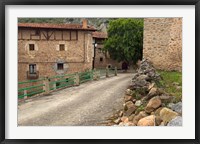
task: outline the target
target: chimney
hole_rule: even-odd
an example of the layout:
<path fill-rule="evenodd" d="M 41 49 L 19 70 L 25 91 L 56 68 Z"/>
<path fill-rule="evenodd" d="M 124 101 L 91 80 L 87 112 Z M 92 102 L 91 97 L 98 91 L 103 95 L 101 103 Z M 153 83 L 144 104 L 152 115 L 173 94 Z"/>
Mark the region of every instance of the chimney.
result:
<path fill-rule="evenodd" d="M 82 28 L 87 29 L 87 20 L 85 19 L 83 19 L 82 24 Z"/>

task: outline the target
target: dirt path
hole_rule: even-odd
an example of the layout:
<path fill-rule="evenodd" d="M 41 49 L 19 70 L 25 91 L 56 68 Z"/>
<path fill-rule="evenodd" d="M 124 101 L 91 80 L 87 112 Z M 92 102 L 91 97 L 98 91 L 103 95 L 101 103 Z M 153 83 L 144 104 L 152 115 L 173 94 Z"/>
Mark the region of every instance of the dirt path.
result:
<path fill-rule="evenodd" d="M 20 126 L 24 125 L 25 126 L 75 126 L 73 125 L 80 126 L 91 126 L 98 125 L 106 120 L 106 118 L 110 116 L 119 109 L 122 108 L 122 103 L 123 99 L 124 91 L 131 81 L 132 74 L 118 74 L 118 76 L 107 78 L 102 79 L 98 81 L 94 81 L 85 83 L 80 85 L 81 86 L 73 87 L 69 88 L 52 93 L 48 96 L 39 97 L 31 99 L 26 102 L 22 103 L 18 106 L 18 125 Z"/>

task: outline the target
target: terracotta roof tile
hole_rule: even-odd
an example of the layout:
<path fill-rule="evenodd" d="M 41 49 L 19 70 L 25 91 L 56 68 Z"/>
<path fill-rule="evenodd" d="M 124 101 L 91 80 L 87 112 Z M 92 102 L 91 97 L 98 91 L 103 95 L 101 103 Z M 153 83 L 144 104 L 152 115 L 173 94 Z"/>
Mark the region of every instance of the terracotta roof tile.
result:
<path fill-rule="evenodd" d="M 92 26 L 88 26 L 87 28 L 82 28 L 82 25 L 78 24 L 58 24 L 42 23 L 18 23 L 18 27 L 31 28 L 47 28 L 51 29 L 49 28 L 54 29 L 67 29 L 82 30 L 89 30 L 93 31 L 97 30 Z"/>
<path fill-rule="evenodd" d="M 93 32 L 92 34 L 94 38 L 107 38 L 107 36 L 108 38 L 107 33 L 103 32 Z"/>

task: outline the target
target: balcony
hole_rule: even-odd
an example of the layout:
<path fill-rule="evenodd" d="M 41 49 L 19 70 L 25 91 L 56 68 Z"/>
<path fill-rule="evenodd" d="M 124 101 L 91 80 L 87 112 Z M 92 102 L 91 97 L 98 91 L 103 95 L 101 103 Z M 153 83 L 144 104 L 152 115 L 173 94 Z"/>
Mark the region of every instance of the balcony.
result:
<path fill-rule="evenodd" d="M 39 77 L 39 71 L 38 71 L 34 73 L 30 73 L 28 70 L 27 73 L 27 79 L 33 80 L 34 79 L 38 79 Z"/>

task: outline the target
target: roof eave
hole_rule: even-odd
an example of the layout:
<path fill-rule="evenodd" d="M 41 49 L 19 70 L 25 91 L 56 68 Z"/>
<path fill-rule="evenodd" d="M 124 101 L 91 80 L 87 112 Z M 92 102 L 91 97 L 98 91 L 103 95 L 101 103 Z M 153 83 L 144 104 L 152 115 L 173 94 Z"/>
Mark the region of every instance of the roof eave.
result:
<path fill-rule="evenodd" d="M 80 28 L 53 28 L 39 27 L 32 27 L 22 26 L 18 26 L 18 28 L 26 28 L 39 29 L 53 29 L 66 30 L 77 30 L 90 31 L 96 31 L 96 29 L 92 29 L 90 28 L 86 29 Z"/>

